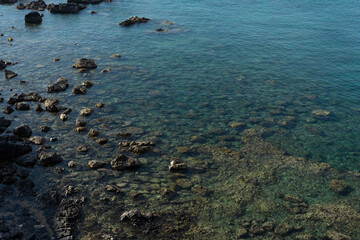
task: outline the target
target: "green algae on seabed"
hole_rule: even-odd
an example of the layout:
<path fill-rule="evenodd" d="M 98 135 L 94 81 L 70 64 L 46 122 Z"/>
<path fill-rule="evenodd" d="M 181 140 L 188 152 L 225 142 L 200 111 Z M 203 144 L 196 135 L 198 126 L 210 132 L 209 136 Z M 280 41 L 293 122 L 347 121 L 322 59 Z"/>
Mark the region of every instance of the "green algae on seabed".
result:
<path fill-rule="evenodd" d="M 354 239 L 360 238 L 360 231 L 357 226 L 360 220 L 359 203 L 359 175 L 352 172 L 342 173 L 323 163 L 312 163 L 304 159 L 288 156 L 262 137 L 273 133 L 268 129 L 248 129 L 242 134 L 243 146 L 238 152 L 209 145 L 199 145 L 197 151 L 201 157 L 208 155 L 211 160 L 211 165 L 206 171 L 194 175 L 185 173 L 173 177 L 175 186 L 163 179 L 157 179 L 145 173 L 124 174 L 109 181 L 123 189 L 121 193 L 115 194 L 104 193 L 103 188 L 87 186 L 89 190 L 94 189 L 89 206 L 83 210 L 85 218 L 79 225 L 80 239 L 100 239 L 107 234 L 115 239 L 124 239 L 132 237 L 142 239 L 235 239 L 243 230 L 250 239 L 300 239 L 311 236 L 318 238 L 331 234 L 344 234 Z M 119 218 L 123 211 L 136 208 L 151 212 L 155 215 L 154 221 L 135 226 L 121 222 Z M 332 179 L 344 179 L 354 190 L 346 196 L 339 196 L 331 190 L 329 184 Z M 171 198 L 164 197 L 159 190 L 161 186 L 170 188 L 177 192 L 176 196 Z M 144 195 L 139 200 L 128 195 L 132 191 Z M 190 188 L 189 183 L 207 189 L 200 194 L 194 187 Z M 104 202 L 100 201 L 99 196 L 108 197 L 108 201 Z M 155 188 L 150 188 L 150 182 L 154 182 Z M 196 165 L 192 165 L 189 171 L 196 169 Z M 180 186 L 186 181 L 185 188 Z M 103 180 L 101 184 L 105 185 L 107 181 Z M 88 174 L 94 175 L 93 171 Z"/>

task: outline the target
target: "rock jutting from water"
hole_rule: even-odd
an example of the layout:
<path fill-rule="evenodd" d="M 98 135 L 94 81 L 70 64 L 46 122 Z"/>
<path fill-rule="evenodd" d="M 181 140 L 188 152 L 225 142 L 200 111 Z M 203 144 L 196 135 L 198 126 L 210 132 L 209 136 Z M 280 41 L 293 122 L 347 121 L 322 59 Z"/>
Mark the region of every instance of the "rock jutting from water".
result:
<path fill-rule="evenodd" d="M 64 78 L 59 78 L 56 83 L 53 84 L 48 87 L 46 91 L 49 93 L 57 92 L 61 91 L 65 91 L 68 87 L 69 86 L 68 81 L 68 79 Z"/>
<path fill-rule="evenodd" d="M 81 10 L 85 9 L 87 7 L 85 6 L 73 3 L 64 3 L 56 4 L 52 3 L 47 6 L 47 10 L 49 10 L 49 12 L 57 14 L 72 14 L 77 13 Z"/>
<path fill-rule="evenodd" d="M 9 70 L 5 70 L 4 74 L 5 72 L 5 79 L 10 79 L 16 77 L 18 74 L 14 72 Z"/>
<path fill-rule="evenodd" d="M 143 17 L 140 18 L 136 16 L 133 16 L 128 19 L 123 21 L 124 22 L 119 23 L 119 25 L 124 26 L 130 26 L 134 24 L 145 23 L 147 23 L 150 19 Z"/>
<path fill-rule="evenodd" d="M 32 131 L 28 125 L 22 125 L 13 129 L 13 134 L 17 136 L 27 138 L 31 137 L 32 133 Z"/>
<path fill-rule="evenodd" d="M 78 59 L 77 64 L 76 62 L 73 66 L 73 68 L 80 69 L 92 69 L 97 67 L 97 65 L 96 65 L 94 60 L 93 59 L 89 59 L 83 58 L 82 59 Z"/>
<path fill-rule="evenodd" d="M 27 8 L 25 9 L 30 9 L 40 11 L 44 11 L 46 9 L 47 5 L 43 0 L 40 0 L 36 1 L 31 1 L 29 4 L 23 5 Z"/>
<path fill-rule="evenodd" d="M 41 147 L 36 151 L 37 157 L 39 160 L 41 166 L 46 166 L 46 167 L 55 165 L 63 161 L 62 157 L 54 152 L 47 149 L 43 147 Z"/>
<path fill-rule="evenodd" d="M 140 161 L 136 159 L 132 158 L 130 158 L 122 154 L 118 154 L 111 162 L 111 167 L 116 170 L 133 170 L 139 168 L 141 165 Z"/>
<path fill-rule="evenodd" d="M 42 18 L 40 14 L 38 12 L 34 11 L 32 12 L 31 12 L 25 15 L 25 22 L 31 24 L 41 24 L 42 22 Z"/>

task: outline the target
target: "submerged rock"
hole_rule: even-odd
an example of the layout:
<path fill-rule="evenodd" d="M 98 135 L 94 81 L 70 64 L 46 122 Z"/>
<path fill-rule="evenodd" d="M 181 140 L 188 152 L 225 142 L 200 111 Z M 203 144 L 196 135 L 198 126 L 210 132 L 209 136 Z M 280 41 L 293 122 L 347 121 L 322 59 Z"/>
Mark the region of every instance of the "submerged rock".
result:
<path fill-rule="evenodd" d="M 10 79 L 16 77 L 18 74 L 14 72 L 9 70 L 5 70 L 5 77 L 6 79 Z"/>
<path fill-rule="evenodd" d="M 330 240 L 351 240 L 351 238 L 350 237 L 346 235 L 332 230 L 328 230 L 326 233 L 326 238 Z"/>
<path fill-rule="evenodd" d="M 39 159 L 41 167 L 42 166 L 52 166 L 57 164 L 63 161 L 62 157 L 54 152 L 48 150 L 48 149 L 41 147 L 36 152 L 38 160 Z"/>
<path fill-rule="evenodd" d="M 90 150 L 87 146 L 83 145 L 84 146 L 80 146 L 76 147 L 76 150 L 80 152 L 88 152 Z"/>
<path fill-rule="evenodd" d="M 332 190 L 336 193 L 340 195 L 346 195 L 350 193 L 351 192 L 351 188 L 344 182 L 341 180 L 337 180 L 333 179 L 332 181 L 331 179 L 330 186 L 331 190 Z"/>
<path fill-rule="evenodd" d="M 27 138 L 31 137 L 32 133 L 32 131 L 28 125 L 22 125 L 13 129 L 13 133 L 14 135 L 22 137 Z"/>
<path fill-rule="evenodd" d="M 145 23 L 149 21 L 150 19 L 143 17 L 140 18 L 136 16 L 134 16 L 120 23 L 119 24 L 119 25 L 124 26 L 130 26 L 134 24 Z"/>
<path fill-rule="evenodd" d="M 150 213 L 142 213 L 141 211 L 137 210 L 130 210 L 121 214 L 120 219 L 122 221 L 128 221 L 134 225 L 137 226 L 144 224 L 146 222 L 150 221 L 153 217 L 154 216 Z"/>
<path fill-rule="evenodd" d="M 95 60 L 91 59 L 81 58 L 83 59 L 78 59 L 78 62 L 72 66 L 74 67 L 72 68 L 81 69 L 89 69 L 96 68 L 97 66 L 94 61 Z"/>
<path fill-rule="evenodd" d="M 39 130 L 42 132 L 48 132 L 50 129 L 50 127 L 46 126 L 39 126 Z"/>
<path fill-rule="evenodd" d="M 83 4 L 98 4 L 104 1 L 105 0 L 69 0 L 66 2 L 70 3 Z"/>
<path fill-rule="evenodd" d="M 87 124 L 86 121 L 83 121 L 78 118 L 76 120 L 76 127 L 83 127 Z"/>
<path fill-rule="evenodd" d="M 81 116 L 90 116 L 93 112 L 95 110 L 93 110 L 89 108 L 85 108 L 81 110 L 80 113 Z"/>
<path fill-rule="evenodd" d="M 17 0 L 0 0 L 0 4 L 13 4 L 17 2 Z"/>
<path fill-rule="evenodd" d="M 136 159 L 130 158 L 122 154 L 118 154 L 111 162 L 111 167 L 116 170 L 130 170 L 139 168 L 141 165 L 140 161 Z"/>
<path fill-rule="evenodd" d="M 17 159 L 15 162 L 17 164 L 24 167 L 31 167 L 32 169 L 33 165 L 34 167 L 37 161 L 37 157 L 36 159 L 34 156 L 28 155 L 24 155 L 26 156 L 23 156 Z"/>
<path fill-rule="evenodd" d="M 89 136 L 92 137 L 96 137 L 100 135 L 100 132 L 96 130 L 92 129 L 90 129 L 88 133 Z"/>
<path fill-rule="evenodd" d="M 0 138 L 0 153 L 1 159 L 0 157 L 0 162 L 3 161 L 13 160 L 17 157 L 24 155 L 28 153 L 32 150 L 30 146 L 26 144 L 17 144 L 9 142 L 8 139 L 1 137 Z"/>
<path fill-rule="evenodd" d="M 87 88 L 88 88 L 94 85 L 92 82 L 88 81 L 84 81 L 82 84 L 82 86 L 86 87 Z"/>
<path fill-rule="evenodd" d="M 9 106 L 5 106 L 2 108 L 2 112 L 5 114 L 12 114 L 10 113 L 14 112 L 13 108 L 12 108 Z"/>
<path fill-rule="evenodd" d="M 329 111 L 324 110 L 320 109 L 319 109 L 312 111 L 312 113 L 315 117 L 322 118 L 326 118 L 330 116 L 331 114 L 331 112 Z"/>
<path fill-rule="evenodd" d="M 42 19 L 41 15 L 37 12 L 33 11 L 34 12 L 31 12 L 25 15 L 25 22 L 31 24 L 40 24 L 42 23 Z"/>
<path fill-rule="evenodd" d="M 101 139 L 97 139 L 96 142 L 101 145 L 103 145 L 107 143 L 108 141 L 108 139 L 106 138 L 99 138 Z"/>
<path fill-rule="evenodd" d="M 124 151 L 128 151 L 137 154 L 143 154 L 150 151 L 152 149 L 151 147 L 155 145 L 153 142 L 149 141 L 123 141 L 118 144 L 122 149 Z M 131 134 L 130 135 L 131 137 Z"/>
<path fill-rule="evenodd" d="M 92 169 L 98 169 L 103 167 L 107 164 L 105 162 L 101 162 L 96 160 L 92 160 L 88 162 L 88 166 Z"/>
<path fill-rule="evenodd" d="M 55 83 L 51 85 L 47 88 L 47 92 L 50 93 L 62 91 L 64 91 L 68 88 L 69 84 L 68 83 L 68 79 L 64 78 L 59 78 L 56 83 Z"/>

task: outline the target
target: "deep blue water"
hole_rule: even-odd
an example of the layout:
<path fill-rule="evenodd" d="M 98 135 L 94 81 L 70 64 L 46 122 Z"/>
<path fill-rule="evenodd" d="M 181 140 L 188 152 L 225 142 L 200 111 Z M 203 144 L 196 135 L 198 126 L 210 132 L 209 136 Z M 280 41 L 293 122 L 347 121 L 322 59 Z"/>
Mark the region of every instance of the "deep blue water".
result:
<path fill-rule="evenodd" d="M 360 142 L 358 137 L 360 130 L 360 80 L 360 2 L 355 0 L 343 1 L 248 1 L 242 0 L 221 2 L 212 0 L 190 1 L 181 0 L 173 1 L 150 0 L 116 1 L 88 6 L 85 10 L 73 15 L 53 15 L 46 11 L 41 26 L 29 26 L 24 24 L 24 16 L 29 10 L 17 10 L 14 5 L 0 7 L 0 30 L 5 36 L 0 38 L 0 59 L 20 62 L 10 68 L 20 75 L 14 80 L 0 78 L 2 93 L 5 98 L 16 92 L 33 90 L 47 96 L 58 96 L 64 105 L 71 106 L 75 112 L 86 106 L 92 106 L 99 102 L 107 103 L 107 107 L 98 111 L 90 118 L 95 125 L 97 118 L 105 118 L 109 127 L 101 129 L 109 137 L 115 130 L 124 128 L 130 120 L 131 126 L 143 128 L 149 138 L 152 132 L 162 132 L 160 148 L 172 155 L 174 148 L 182 146 L 189 147 L 197 143 L 211 144 L 236 150 L 241 146 L 240 132 L 228 126 L 230 122 L 245 122 L 248 128 L 263 126 L 279 131 L 268 139 L 292 156 L 305 157 L 311 161 L 328 163 L 333 167 L 344 171 L 360 169 Z M 73 133 L 75 115 L 65 124 L 54 115 L 42 115 L 38 118 L 31 117 L 31 113 L 18 113 L 15 122 L 21 122 L 24 118 L 34 124 L 40 121 L 51 125 L 63 141 L 55 144 L 56 148 L 72 156 L 74 142 L 89 141 L 87 137 Z M 96 84 L 83 96 L 76 96 L 69 91 L 49 95 L 45 94 L 46 85 L 60 77 L 67 77 L 72 88 L 85 80 L 91 80 Z M 81 57 L 94 58 L 99 67 L 86 76 L 71 67 Z M 122 28 L 118 23 L 133 15 L 148 17 L 151 22 Z M 111 157 L 114 150 L 110 147 L 93 152 L 88 157 L 76 156 L 77 161 L 84 161 L 94 157 Z M 330 119 L 317 119 L 312 114 L 312 110 L 321 109 L 332 112 Z M 285 128 L 277 123 L 289 116 L 295 117 L 295 125 Z M 209 133 L 215 129 L 222 132 L 220 138 Z M 112 72 L 101 74 L 100 70 L 108 67 L 112 68 Z M 28 83 L 20 86 L 17 80 L 24 80 Z M 7 40 L 8 36 L 14 38 L 11 46 Z M 166 168 L 167 161 L 155 169 Z M 109 57 L 116 53 L 121 54 L 121 58 Z M 163 32 L 153 31 L 161 27 L 167 31 Z M 164 20 L 172 21 L 174 25 L 167 25 Z M 60 62 L 53 62 L 54 57 L 60 57 Z M 96 10 L 99 14 L 89 14 L 90 10 Z M 72 139 L 68 144 L 66 138 Z"/>

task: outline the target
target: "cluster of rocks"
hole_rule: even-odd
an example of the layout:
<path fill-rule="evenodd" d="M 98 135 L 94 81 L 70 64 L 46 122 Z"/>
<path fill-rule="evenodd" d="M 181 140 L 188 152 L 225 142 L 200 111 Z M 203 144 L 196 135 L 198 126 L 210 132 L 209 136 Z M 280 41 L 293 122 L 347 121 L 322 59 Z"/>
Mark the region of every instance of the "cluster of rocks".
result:
<path fill-rule="evenodd" d="M 127 151 L 136 154 L 143 154 L 150 151 L 152 148 L 152 146 L 156 146 L 154 145 L 156 144 L 150 141 L 122 141 L 117 144 L 121 147 L 122 152 L 123 151 Z"/>
<path fill-rule="evenodd" d="M 39 0 L 37 1 L 31 1 L 30 3 L 26 4 L 21 3 L 16 6 L 16 8 L 20 10 L 25 9 L 30 9 L 40 11 L 44 11 L 46 9 L 47 5 L 43 0 Z"/>
<path fill-rule="evenodd" d="M 49 10 L 49 12 L 59 14 L 72 14 L 77 13 L 82 10 L 86 8 L 86 6 L 74 3 L 64 3 L 56 4 L 52 3 L 48 5 L 47 6 L 47 10 Z"/>
<path fill-rule="evenodd" d="M 118 24 L 122 26 L 130 26 L 134 24 L 145 23 L 147 23 L 150 19 L 143 17 L 140 18 L 136 16 L 134 16 L 127 19 L 122 22 Z"/>

